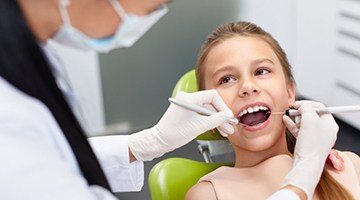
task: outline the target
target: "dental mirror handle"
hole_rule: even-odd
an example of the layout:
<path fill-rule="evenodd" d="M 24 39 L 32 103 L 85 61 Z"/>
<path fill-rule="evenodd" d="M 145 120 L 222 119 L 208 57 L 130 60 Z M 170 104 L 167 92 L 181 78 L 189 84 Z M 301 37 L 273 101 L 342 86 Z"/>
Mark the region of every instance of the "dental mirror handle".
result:
<path fill-rule="evenodd" d="M 355 105 L 353 106 L 341 106 L 329 107 L 317 109 L 316 108 L 316 112 L 319 114 L 332 113 L 337 113 L 354 112 L 360 112 L 360 107 L 359 105 Z M 285 114 L 289 116 L 296 116 L 301 115 L 301 112 L 297 110 L 293 109 L 290 109 L 285 111 Z"/>
<path fill-rule="evenodd" d="M 193 104 L 187 103 L 187 102 L 172 98 L 168 98 L 169 102 L 184 108 L 189 110 L 192 111 L 199 113 L 199 114 L 209 116 L 215 114 L 216 112 L 203 107 L 199 106 L 195 104 Z M 233 124 L 238 124 L 238 120 L 235 118 L 229 118 L 229 120 L 227 120 Z"/>

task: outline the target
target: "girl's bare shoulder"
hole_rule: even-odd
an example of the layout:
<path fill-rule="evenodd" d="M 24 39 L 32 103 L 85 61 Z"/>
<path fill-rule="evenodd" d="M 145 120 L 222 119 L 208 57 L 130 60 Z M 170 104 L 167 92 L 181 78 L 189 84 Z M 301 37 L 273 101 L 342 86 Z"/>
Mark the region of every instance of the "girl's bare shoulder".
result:
<path fill-rule="evenodd" d="M 211 200 L 215 200 L 217 199 L 216 194 L 211 182 L 207 181 L 203 181 L 196 184 L 192 187 L 190 189 L 187 193 L 185 199 L 188 200 L 195 200 L 204 199 Z"/>

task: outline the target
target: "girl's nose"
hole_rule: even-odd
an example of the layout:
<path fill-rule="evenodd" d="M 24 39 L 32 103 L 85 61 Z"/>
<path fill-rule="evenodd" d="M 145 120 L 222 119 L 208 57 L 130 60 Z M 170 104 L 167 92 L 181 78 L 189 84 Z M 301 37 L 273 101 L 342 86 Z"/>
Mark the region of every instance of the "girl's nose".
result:
<path fill-rule="evenodd" d="M 258 86 L 254 82 L 246 80 L 247 81 L 244 81 L 239 91 L 239 96 L 243 97 L 250 96 L 255 94 L 259 94 L 260 92 L 260 90 Z"/>

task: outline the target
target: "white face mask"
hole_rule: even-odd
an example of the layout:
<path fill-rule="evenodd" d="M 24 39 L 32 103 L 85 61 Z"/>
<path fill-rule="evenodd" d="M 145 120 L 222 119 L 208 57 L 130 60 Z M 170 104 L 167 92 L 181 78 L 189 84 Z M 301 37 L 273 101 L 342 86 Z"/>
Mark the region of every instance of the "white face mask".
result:
<path fill-rule="evenodd" d="M 100 52 L 108 52 L 114 49 L 125 47 L 130 47 L 162 17 L 166 14 L 168 10 L 166 6 L 162 6 L 157 10 L 145 16 L 136 16 L 131 14 L 127 14 L 121 6 L 118 0 L 109 0 L 111 4 L 115 10 L 119 15 L 121 17 L 122 21 L 114 35 L 110 37 L 98 39 L 91 38 L 87 36 L 83 33 L 72 26 L 66 8 L 69 4 L 69 0 L 61 0 L 60 5 L 60 11 L 63 22 L 63 26 L 59 30 L 52 39 L 64 45 L 83 50 L 94 50 Z"/>

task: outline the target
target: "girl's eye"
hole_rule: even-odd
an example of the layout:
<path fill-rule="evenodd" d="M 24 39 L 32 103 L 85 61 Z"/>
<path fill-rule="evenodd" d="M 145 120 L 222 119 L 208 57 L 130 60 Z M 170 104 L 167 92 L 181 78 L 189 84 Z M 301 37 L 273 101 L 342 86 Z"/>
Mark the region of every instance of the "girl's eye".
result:
<path fill-rule="evenodd" d="M 221 78 L 219 82 L 220 85 L 223 84 L 227 83 L 238 80 L 234 77 L 230 76 L 225 76 Z"/>
<path fill-rule="evenodd" d="M 271 70 L 269 70 L 265 68 L 262 68 L 258 69 L 255 73 L 255 75 L 265 75 L 271 72 L 269 71 Z"/>

